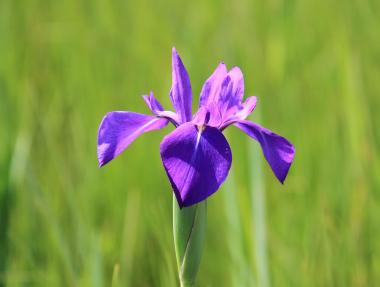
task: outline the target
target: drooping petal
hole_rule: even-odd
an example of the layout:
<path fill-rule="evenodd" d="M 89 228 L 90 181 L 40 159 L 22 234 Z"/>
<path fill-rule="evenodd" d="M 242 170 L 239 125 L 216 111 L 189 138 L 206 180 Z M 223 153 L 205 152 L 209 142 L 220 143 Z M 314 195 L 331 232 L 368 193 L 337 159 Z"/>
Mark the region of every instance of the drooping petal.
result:
<path fill-rule="evenodd" d="M 259 142 L 263 151 L 265 157 L 271 168 L 278 179 L 282 183 L 283 183 L 287 175 L 295 155 L 295 149 L 293 145 L 286 139 L 263 127 L 255 123 L 247 121 L 241 121 L 233 124 L 251 137 Z"/>
<path fill-rule="evenodd" d="M 205 199 L 216 192 L 227 176 L 231 165 L 232 159 L 231 151 L 228 143 L 224 136 L 217 128 L 209 127 L 205 127 L 201 130 L 191 123 L 187 123 L 180 126 L 164 138 L 160 146 L 161 157 L 166 171 L 169 178 L 180 207 L 189 206 Z"/>
<path fill-rule="evenodd" d="M 220 128 L 222 130 L 226 128 L 228 126 L 238 121 L 240 121 L 244 120 L 249 116 L 256 106 L 257 102 L 257 97 L 253 96 L 246 98 L 245 102 L 240 105 L 237 110 L 226 118 L 224 120 Z"/>
<path fill-rule="evenodd" d="M 154 96 L 153 92 L 152 92 L 148 95 L 144 95 L 143 98 L 145 102 L 153 114 L 154 114 L 159 117 L 167 118 L 170 121 L 176 126 L 180 125 L 179 124 L 179 118 L 177 114 L 171 111 L 166 111 L 159 102 Z"/>
<path fill-rule="evenodd" d="M 173 48 L 172 53 L 172 87 L 170 93 L 171 100 L 179 118 L 180 124 L 186 122 L 190 121 L 192 117 L 192 93 L 190 80 L 187 72 L 175 48 Z"/>
<path fill-rule="evenodd" d="M 97 151 L 99 166 L 103 166 L 122 152 L 131 143 L 140 135 L 145 132 L 162 128 L 166 126 L 168 122 L 168 120 L 164 118 L 160 118 L 153 116 L 145 115 L 133 112 L 115 111 L 106 114 L 99 127 L 98 134 L 98 142 Z"/>

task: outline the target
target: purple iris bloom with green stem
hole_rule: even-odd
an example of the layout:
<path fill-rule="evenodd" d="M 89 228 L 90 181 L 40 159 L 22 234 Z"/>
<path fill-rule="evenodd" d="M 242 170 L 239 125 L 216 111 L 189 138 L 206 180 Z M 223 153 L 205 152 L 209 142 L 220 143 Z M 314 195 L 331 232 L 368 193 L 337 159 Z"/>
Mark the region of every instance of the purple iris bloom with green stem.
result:
<path fill-rule="evenodd" d="M 246 119 L 256 106 L 257 98 L 252 96 L 243 101 L 244 89 L 244 81 L 242 72 L 237 66 L 228 71 L 224 63 L 220 63 L 204 84 L 200 94 L 198 111 L 192 116 L 192 91 L 189 76 L 175 48 L 172 50 L 172 86 L 170 92 L 170 96 L 175 112 L 165 110 L 152 94 L 143 97 L 153 115 L 147 115 L 126 111 L 115 111 L 106 114 L 99 127 L 97 152 L 100 167 L 104 165 L 121 153 L 140 135 L 146 132 L 164 128 L 170 121 L 176 128 L 164 138 L 160 145 L 160 152 L 162 161 L 180 208 L 185 207 L 201 202 L 216 192 L 226 178 L 230 169 L 232 161 L 232 155 L 230 147 L 222 132 L 230 125 L 237 127 L 260 144 L 264 155 L 272 170 L 279 181 L 283 184 L 295 154 L 295 148 L 288 140 L 261 126 Z"/>

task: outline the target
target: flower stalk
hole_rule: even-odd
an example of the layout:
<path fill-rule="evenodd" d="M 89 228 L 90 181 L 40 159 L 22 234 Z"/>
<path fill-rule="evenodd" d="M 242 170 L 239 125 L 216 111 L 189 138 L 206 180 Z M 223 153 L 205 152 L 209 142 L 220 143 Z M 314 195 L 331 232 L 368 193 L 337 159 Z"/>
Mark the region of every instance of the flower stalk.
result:
<path fill-rule="evenodd" d="M 189 207 L 179 208 L 175 195 L 173 198 L 173 230 L 175 249 L 179 278 L 181 287 L 189 287 L 194 286 L 195 280 L 200 264 L 206 230 L 207 210 L 206 200 Z"/>

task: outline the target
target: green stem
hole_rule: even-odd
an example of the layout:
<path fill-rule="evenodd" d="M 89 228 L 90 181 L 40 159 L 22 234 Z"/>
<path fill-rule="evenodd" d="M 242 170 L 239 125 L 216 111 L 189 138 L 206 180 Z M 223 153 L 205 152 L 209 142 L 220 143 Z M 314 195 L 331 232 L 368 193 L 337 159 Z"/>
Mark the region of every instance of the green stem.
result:
<path fill-rule="evenodd" d="M 173 229 L 175 249 L 176 254 L 179 278 L 181 287 L 189 287 L 194 286 L 195 279 L 199 268 L 203 248 L 203 244 L 205 236 L 207 215 L 207 206 L 206 201 L 187 207 L 180 209 L 175 197 L 173 195 Z"/>

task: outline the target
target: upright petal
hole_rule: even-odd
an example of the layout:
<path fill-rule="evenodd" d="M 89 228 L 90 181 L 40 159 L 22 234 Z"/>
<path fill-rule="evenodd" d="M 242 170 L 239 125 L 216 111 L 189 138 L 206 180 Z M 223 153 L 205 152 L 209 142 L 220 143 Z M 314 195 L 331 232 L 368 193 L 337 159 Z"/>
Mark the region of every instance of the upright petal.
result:
<path fill-rule="evenodd" d="M 144 95 L 143 98 L 145 102 L 149 108 L 152 112 L 152 113 L 156 114 L 161 111 L 165 111 L 164 110 L 162 106 L 159 102 L 154 96 L 153 92 L 149 92 L 151 93 L 148 95 Z"/>
<path fill-rule="evenodd" d="M 154 96 L 153 92 L 152 92 L 148 95 L 144 95 L 143 98 L 145 102 L 153 114 L 154 114 L 159 117 L 165 118 L 172 122 L 176 128 L 179 124 L 179 118 L 177 114 L 171 111 L 166 111 Z"/>
<path fill-rule="evenodd" d="M 234 67 L 228 72 L 228 76 L 231 78 L 230 85 L 231 87 L 226 91 L 227 93 L 223 95 L 224 94 L 220 95 L 222 96 L 220 100 L 221 105 L 223 105 L 225 113 L 226 112 L 231 108 L 238 107 L 241 103 L 243 98 L 244 92 L 244 80 L 243 75 L 239 67 Z"/>
<path fill-rule="evenodd" d="M 106 113 L 100 125 L 98 133 L 98 145 L 97 150 L 99 166 L 103 166 L 119 154 L 140 135 L 145 132 L 162 128 L 166 126 L 168 122 L 167 119 L 130 112 L 118 111 Z"/>
<path fill-rule="evenodd" d="M 211 127 L 206 127 L 200 130 L 191 123 L 187 123 L 180 126 L 167 136 L 165 137 L 160 146 L 161 156 L 165 169 L 169 178 L 180 207 L 189 206 L 205 199 L 216 192 L 227 176 L 231 165 L 232 159 L 231 151 L 228 143 L 223 135 L 218 129 Z"/>
<path fill-rule="evenodd" d="M 207 109 L 210 113 L 210 121 L 209 125 L 216 127 L 229 118 L 233 114 L 236 112 L 241 104 L 244 92 L 244 81 L 242 71 L 237 67 L 235 67 L 228 72 L 224 63 L 221 63 L 207 80 L 203 86 L 200 98 L 199 109 Z"/>
<path fill-rule="evenodd" d="M 239 120 L 243 120 L 247 118 L 255 108 L 257 103 L 257 97 L 255 96 L 249 96 L 245 101 L 239 108 L 235 115 L 235 117 L 239 119 Z"/>
<path fill-rule="evenodd" d="M 207 79 L 202 88 L 200 96 L 199 108 L 203 107 L 201 106 L 206 106 L 210 103 L 214 103 L 218 101 L 219 96 L 222 83 L 225 79 L 227 75 L 227 70 L 226 66 L 222 61 L 217 67 L 211 76 Z"/>
<path fill-rule="evenodd" d="M 219 109 L 216 105 L 211 105 L 206 107 L 204 106 L 200 107 L 197 112 L 194 116 L 192 122 L 196 125 L 207 125 L 213 127 L 219 127 L 222 123 L 222 116 Z"/>
<path fill-rule="evenodd" d="M 251 137 L 259 142 L 263 151 L 265 157 L 274 173 L 280 182 L 283 183 L 287 175 L 295 155 L 295 149 L 293 145 L 286 139 L 259 125 L 248 121 L 241 121 L 234 124 L 234 125 L 246 133 Z"/>
<path fill-rule="evenodd" d="M 190 121 L 192 117 L 192 93 L 190 80 L 187 72 L 175 48 L 173 48 L 172 55 L 172 87 L 170 93 L 171 100 L 176 111 L 179 117 L 180 123 L 182 123 Z"/>

